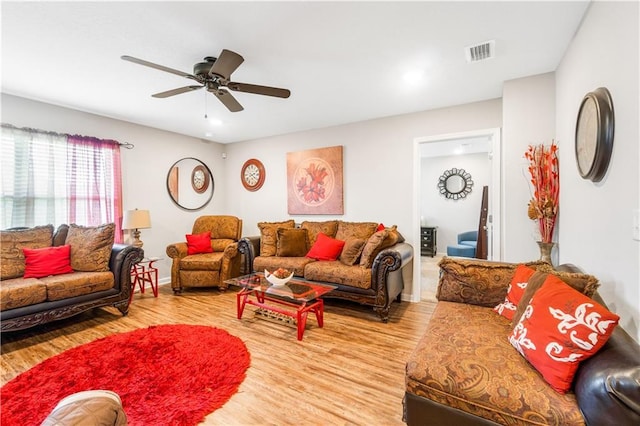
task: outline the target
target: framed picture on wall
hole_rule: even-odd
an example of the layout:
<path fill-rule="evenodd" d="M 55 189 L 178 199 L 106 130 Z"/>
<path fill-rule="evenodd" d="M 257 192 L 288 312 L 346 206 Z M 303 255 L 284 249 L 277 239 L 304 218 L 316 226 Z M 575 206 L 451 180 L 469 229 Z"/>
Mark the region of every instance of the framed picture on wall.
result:
<path fill-rule="evenodd" d="M 301 215 L 310 214 L 344 214 L 343 191 L 343 147 L 338 145 L 333 147 L 323 148 L 287 153 L 287 185 L 288 213 Z"/>

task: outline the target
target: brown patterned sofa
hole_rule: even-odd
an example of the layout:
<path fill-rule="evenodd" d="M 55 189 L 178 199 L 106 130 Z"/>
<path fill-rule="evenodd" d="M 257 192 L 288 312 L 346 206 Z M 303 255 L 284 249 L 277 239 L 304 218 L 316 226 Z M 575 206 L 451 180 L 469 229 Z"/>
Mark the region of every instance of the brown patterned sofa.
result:
<path fill-rule="evenodd" d="M 125 316 L 128 312 L 131 284 L 131 266 L 143 259 L 143 250 L 130 245 L 114 244 L 114 224 L 97 227 L 88 227 L 61 225 L 55 232 L 52 225 L 0 231 L 0 324 L 3 332 L 20 330 L 72 316 L 96 307 L 114 306 Z M 23 278 L 25 271 L 25 259 L 22 248 L 37 249 L 70 245 L 70 265 L 75 272 L 36 278 Z"/>
<path fill-rule="evenodd" d="M 581 363 L 573 382 L 573 389 L 564 394 L 556 392 L 528 362 L 509 343 L 510 321 L 491 309 L 503 301 L 516 264 L 446 258 L 442 260 L 437 304 L 426 331 L 408 360 L 406 367 L 404 409 L 404 420 L 409 426 L 418 425 L 635 425 L 640 424 L 640 346 L 618 325 L 605 346 L 592 357 Z M 594 292 L 598 284 L 596 278 L 582 273 L 571 265 L 562 265 L 563 272 L 551 271 L 551 266 L 533 262 L 531 268 L 556 274 L 563 280 L 592 280 L 583 290 L 588 295 L 587 287 Z M 596 292 L 592 298 L 604 305 Z"/>
<path fill-rule="evenodd" d="M 293 271 L 294 275 L 312 281 L 330 283 L 339 287 L 323 297 L 354 301 L 364 305 L 372 306 L 383 322 L 388 322 L 391 303 L 395 300 L 399 302 L 404 285 L 403 270 L 413 259 L 413 247 L 405 242 L 395 226 L 378 230 L 379 224 L 375 222 L 350 222 L 335 220 L 318 222 L 306 221 L 297 226 L 293 220 L 279 222 L 262 222 L 258 224 L 262 235 L 242 238 L 239 243 L 239 250 L 244 256 L 244 272 L 249 273 L 255 271 L 274 270 L 281 267 Z M 316 242 L 320 233 L 346 243 L 338 259 L 320 261 L 305 256 Z M 406 271 L 412 271 L 409 266 Z"/>
<path fill-rule="evenodd" d="M 242 220 L 234 216 L 218 215 L 220 216 L 201 216 L 195 220 L 192 230 L 192 235 L 210 232 L 212 252 L 206 253 L 188 254 L 188 246 L 186 242 L 175 243 L 166 247 L 166 254 L 173 259 L 171 271 L 171 283 L 174 294 L 179 294 L 185 287 L 208 287 L 215 286 L 224 291 L 228 286 L 224 281 L 239 276 L 241 264 L 241 256 L 238 250 L 238 244 L 242 231 Z"/>

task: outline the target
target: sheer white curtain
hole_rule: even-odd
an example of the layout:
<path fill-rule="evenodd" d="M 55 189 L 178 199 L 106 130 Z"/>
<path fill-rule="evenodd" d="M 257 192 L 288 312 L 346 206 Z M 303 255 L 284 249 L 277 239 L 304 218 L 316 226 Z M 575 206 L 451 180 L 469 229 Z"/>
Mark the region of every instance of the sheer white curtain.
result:
<path fill-rule="evenodd" d="M 23 226 L 29 227 L 38 225 L 72 223 L 88 226 L 116 223 L 116 242 L 123 242 L 121 226 L 122 215 L 121 174 L 119 144 L 115 141 L 82 136 L 62 134 L 18 127 L 2 124 L 1 169 L 1 200 L 0 229 Z"/>
<path fill-rule="evenodd" d="M 66 172 L 66 136 L 53 133 L 39 132 L 2 126 L 1 166 L 2 170 L 2 196 L 1 201 L 2 211 L 0 229 L 19 226 L 30 226 L 50 224 L 58 225 L 66 222 L 68 215 Z"/>

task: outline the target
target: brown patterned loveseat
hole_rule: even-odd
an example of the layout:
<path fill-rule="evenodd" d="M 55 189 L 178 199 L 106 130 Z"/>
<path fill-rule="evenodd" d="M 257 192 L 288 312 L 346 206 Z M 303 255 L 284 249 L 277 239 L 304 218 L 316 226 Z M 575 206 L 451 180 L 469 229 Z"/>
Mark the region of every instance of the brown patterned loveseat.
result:
<path fill-rule="evenodd" d="M 388 321 L 390 306 L 394 300 L 400 301 L 402 291 L 404 286 L 403 271 L 413 258 L 413 247 L 405 242 L 395 226 L 380 230 L 377 222 L 349 222 L 334 220 L 320 222 L 304 221 L 297 227 L 292 219 L 281 222 L 262 222 L 258 224 L 262 235 L 240 239 L 239 250 L 244 256 L 244 271 L 247 273 L 255 271 L 274 270 L 281 267 L 293 271 L 295 276 L 318 282 L 326 282 L 339 287 L 323 297 L 328 298 L 336 298 L 353 301 L 366 305 L 372 306 L 384 323 Z M 315 244 L 320 233 L 331 238 L 345 243 L 337 260 L 316 260 L 305 256 Z"/>
<path fill-rule="evenodd" d="M 170 244 L 166 249 L 167 255 L 173 259 L 171 271 L 171 283 L 174 294 L 179 294 L 185 287 L 208 287 L 215 286 L 224 291 L 228 286 L 224 281 L 236 277 L 240 274 L 241 256 L 238 250 L 238 244 L 242 231 L 242 220 L 234 216 L 220 215 L 208 215 L 199 217 L 195 220 L 192 230 L 192 235 L 196 235 L 210 232 L 210 244 L 212 251 L 207 253 L 188 254 L 188 244 L 184 242 Z"/>
<path fill-rule="evenodd" d="M 517 265 L 508 263 L 445 258 L 440 262 L 441 274 L 437 296 L 439 300 L 424 335 L 409 358 L 406 367 L 404 409 L 404 419 L 408 425 L 615 425 L 640 425 L 640 347 L 620 326 L 616 327 L 610 339 L 594 356 L 580 363 L 570 391 L 564 394 L 556 392 L 510 343 L 511 322 L 491 309 L 503 301 Z M 565 272 L 553 271 L 549 265 L 533 262 L 530 266 L 540 274 L 551 272 L 570 285 L 604 305 L 595 291 L 598 285 L 596 278 L 579 272 L 577 268 L 565 264 L 561 269 Z"/>
<path fill-rule="evenodd" d="M 72 316 L 96 307 L 114 306 L 124 315 L 128 314 L 129 299 L 131 288 L 131 266 L 143 258 L 143 250 L 130 245 L 114 244 L 114 224 L 97 227 L 88 227 L 60 225 L 55 232 L 52 225 L 0 231 L 0 323 L 3 332 L 20 330 Z M 70 266 L 74 272 L 35 278 L 25 278 L 25 258 L 22 249 L 40 249 L 70 245 Z"/>

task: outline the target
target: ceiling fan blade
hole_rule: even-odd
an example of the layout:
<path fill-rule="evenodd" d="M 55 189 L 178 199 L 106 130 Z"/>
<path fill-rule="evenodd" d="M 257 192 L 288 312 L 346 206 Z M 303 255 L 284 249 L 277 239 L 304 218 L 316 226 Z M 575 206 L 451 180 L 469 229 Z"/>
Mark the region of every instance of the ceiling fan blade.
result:
<path fill-rule="evenodd" d="M 290 95 L 290 91 L 286 89 L 265 86 L 243 83 L 233 82 L 229 82 L 227 85 L 228 88 L 235 91 L 257 94 L 270 96 L 284 98 L 288 98 Z"/>
<path fill-rule="evenodd" d="M 198 81 L 198 79 L 193 75 L 177 70 L 167 67 L 150 62 L 137 58 L 125 55 L 122 55 L 121 59 L 141 65 L 156 69 L 167 72 Z"/>
<path fill-rule="evenodd" d="M 223 49 L 220 55 L 216 60 L 211 68 L 209 74 L 210 76 L 217 75 L 222 77 L 227 81 L 230 77 L 230 76 L 239 66 L 245 60 L 242 56 L 234 52 L 229 50 Z"/>
<path fill-rule="evenodd" d="M 217 88 L 219 89 L 214 89 L 208 90 L 212 93 L 232 112 L 238 112 L 244 109 L 234 97 L 227 91 L 221 88 Z"/>
<path fill-rule="evenodd" d="M 176 95 L 195 90 L 203 88 L 205 86 L 188 86 L 184 87 L 170 90 L 163 92 L 157 93 L 152 95 L 152 97 L 159 98 L 165 98 Z"/>

